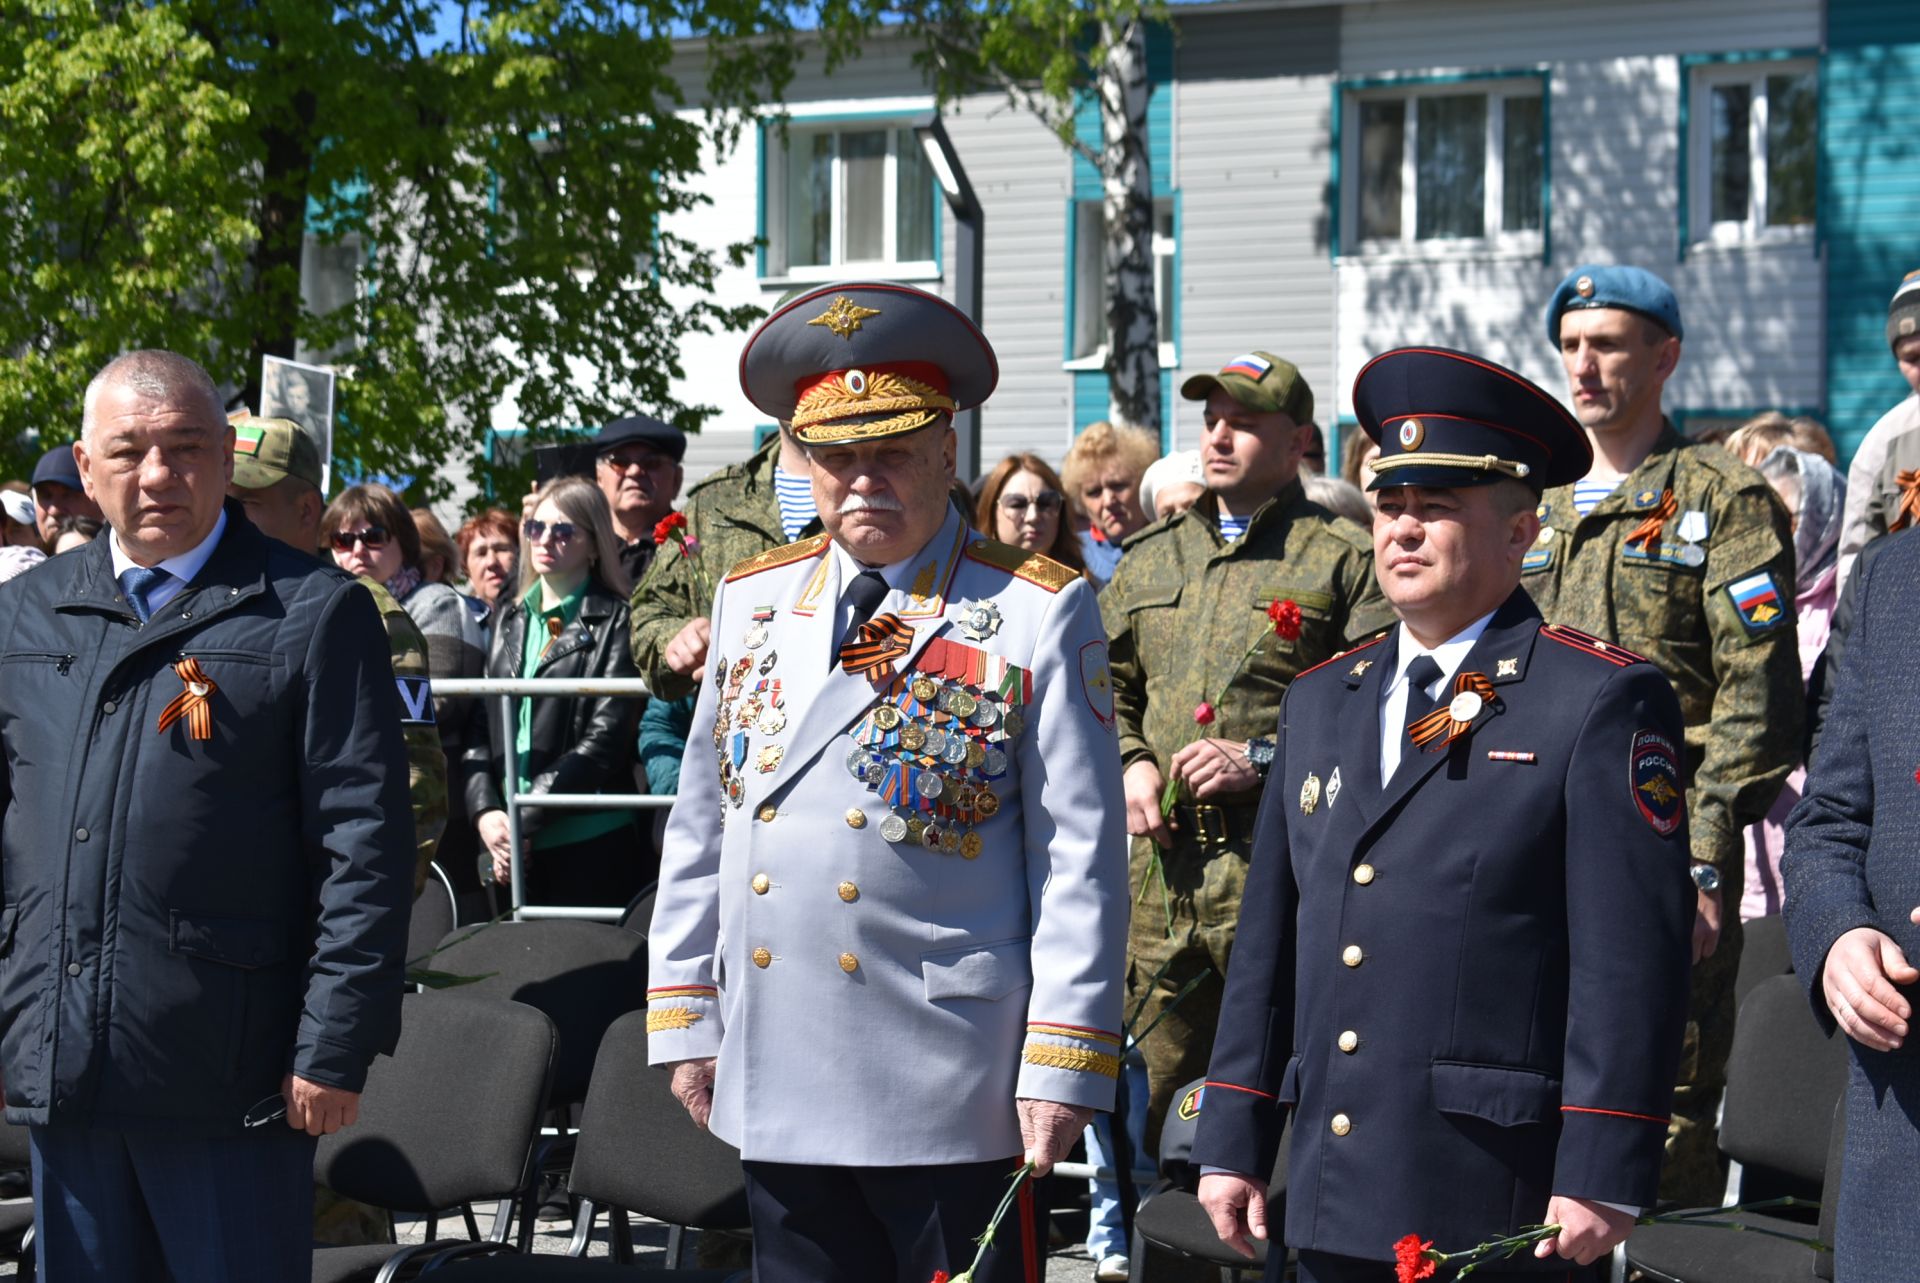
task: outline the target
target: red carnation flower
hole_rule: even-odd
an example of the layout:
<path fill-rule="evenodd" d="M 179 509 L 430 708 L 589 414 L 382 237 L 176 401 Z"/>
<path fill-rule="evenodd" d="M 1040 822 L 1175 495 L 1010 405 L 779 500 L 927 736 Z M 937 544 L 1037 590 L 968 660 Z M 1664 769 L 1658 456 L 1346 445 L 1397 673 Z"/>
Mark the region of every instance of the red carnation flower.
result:
<path fill-rule="evenodd" d="M 1272 601 L 1268 607 L 1267 613 L 1276 634 L 1289 641 L 1297 640 L 1301 634 L 1302 622 L 1302 613 L 1297 603 L 1291 599 Z"/>
<path fill-rule="evenodd" d="M 1423 1241 L 1415 1234 L 1408 1234 L 1394 1244 L 1396 1277 L 1397 1283 L 1412 1283 L 1432 1277 L 1436 1271 L 1436 1263 L 1429 1254 L 1432 1244 L 1431 1240 Z"/>
<path fill-rule="evenodd" d="M 949 1273 L 943 1270 L 935 1272 L 930 1283 L 949 1283 Z"/>
<path fill-rule="evenodd" d="M 1203 701 L 1193 710 L 1193 719 L 1200 725 L 1211 725 L 1215 719 L 1215 711 L 1211 703 Z"/>
<path fill-rule="evenodd" d="M 674 537 L 676 531 L 684 529 L 688 522 L 683 512 L 672 512 L 656 524 L 654 531 L 655 545 L 664 544 Z"/>

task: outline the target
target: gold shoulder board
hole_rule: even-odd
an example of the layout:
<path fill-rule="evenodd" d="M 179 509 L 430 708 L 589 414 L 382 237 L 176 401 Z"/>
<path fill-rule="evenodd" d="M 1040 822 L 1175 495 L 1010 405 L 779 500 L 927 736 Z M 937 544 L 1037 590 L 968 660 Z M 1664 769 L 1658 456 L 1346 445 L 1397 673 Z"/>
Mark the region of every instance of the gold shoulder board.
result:
<path fill-rule="evenodd" d="M 742 560 L 735 565 L 726 577 L 728 583 L 774 568 L 809 559 L 818 555 L 827 547 L 830 537 L 824 533 L 809 538 L 768 550 Z"/>
<path fill-rule="evenodd" d="M 967 544 L 966 555 L 971 559 L 996 568 L 1041 587 L 1051 593 L 1057 593 L 1081 576 L 1078 572 L 1044 555 L 988 539 L 974 539 Z"/>

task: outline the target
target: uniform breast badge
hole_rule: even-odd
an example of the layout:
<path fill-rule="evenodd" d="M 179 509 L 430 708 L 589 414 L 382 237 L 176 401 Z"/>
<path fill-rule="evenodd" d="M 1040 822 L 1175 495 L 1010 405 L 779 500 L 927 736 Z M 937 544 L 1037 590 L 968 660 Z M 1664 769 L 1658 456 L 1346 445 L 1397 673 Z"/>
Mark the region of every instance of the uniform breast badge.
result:
<path fill-rule="evenodd" d="M 743 639 L 744 645 L 750 649 L 756 649 L 765 644 L 769 636 L 769 624 L 776 612 L 773 606 L 756 606 L 751 613 L 752 622 Z"/>
<path fill-rule="evenodd" d="M 1682 514 L 1676 526 L 1676 534 L 1683 544 L 1678 554 L 1683 563 L 1691 567 L 1698 567 L 1704 564 L 1707 552 L 1699 545 L 1708 537 L 1709 523 L 1706 514 L 1699 510 L 1688 510 Z"/>
<path fill-rule="evenodd" d="M 1002 618 L 994 602 L 975 599 L 960 603 L 958 626 L 963 635 L 973 641 L 984 641 L 995 635 L 1001 627 Z"/>
<path fill-rule="evenodd" d="M 760 749 L 756 761 L 756 770 L 761 773 L 766 774 L 777 770 L 783 758 L 785 750 L 783 746 L 767 746 Z"/>
<path fill-rule="evenodd" d="M 1330 808 L 1335 802 L 1342 785 L 1340 771 L 1337 765 L 1330 776 L 1326 786 L 1325 793 L 1326 802 Z"/>
<path fill-rule="evenodd" d="M 1317 774 L 1309 773 L 1303 782 L 1299 797 L 1300 809 L 1304 815 L 1312 815 L 1317 807 L 1321 794 L 1321 782 Z"/>

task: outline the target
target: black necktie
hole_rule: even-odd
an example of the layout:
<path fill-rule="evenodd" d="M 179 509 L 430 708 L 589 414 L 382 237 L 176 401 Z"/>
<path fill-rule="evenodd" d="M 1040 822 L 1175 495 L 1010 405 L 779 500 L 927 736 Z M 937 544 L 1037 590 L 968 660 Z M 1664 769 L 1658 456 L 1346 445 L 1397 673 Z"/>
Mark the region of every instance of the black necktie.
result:
<path fill-rule="evenodd" d="M 1434 710 L 1438 701 L 1429 693 L 1432 686 L 1442 675 L 1441 669 L 1431 655 L 1423 654 L 1412 660 L 1405 671 L 1408 685 L 1405 726 L 1409 727 Z"/>
<path fill-rule="evenodd" d="M 846 644 L 857 639 L 859 626 L 871 619 L 877 607 L 889 592 L 887 583 L 878 571 L 868 570 L 859 574 L 849 587 L 843 601 L 852 606 L 852 617 L 830 657 L 830 669 L 839 662 L 840 653 Z"/>

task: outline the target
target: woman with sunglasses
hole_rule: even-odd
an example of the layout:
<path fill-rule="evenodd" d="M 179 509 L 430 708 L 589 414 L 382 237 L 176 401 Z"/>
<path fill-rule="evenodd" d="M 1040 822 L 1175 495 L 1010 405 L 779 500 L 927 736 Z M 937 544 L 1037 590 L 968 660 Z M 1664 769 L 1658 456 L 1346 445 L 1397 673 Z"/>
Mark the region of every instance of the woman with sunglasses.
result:
<path fill-rule="evenodd" d="M 1065 517 L 1063 484 L 1050 466 L 1035 455 L 1020 452 L 1002 459 L 981 483 L 974 524 L 984 533 L 1001 542 L 1043 554 L 1084 574 L 1085 568 L 1078 541 Z"/>
<path fill-rule="evenodd" d="M 497 607 L 486 676 L 591 679 L 637 677 L 630 650 L 628 600 L 631 591 L 606 499 L 591 480 L 562 476 L 544 483 L 522 528 L 521 596 L 502 595 Z M 509 834 L 504 798 L 508 786 L 524 793 L 630 793 L 634 787 L 635 745 L 640 702 L 636 697 L 550 696 L 514 701 L 513 725 L 504 724 L 499 701 L 490 699 L 472 718 L 462 769 L 465 796 L 498 883 L 510 881 Z M 654 875 L 632 810 L 562 810 L 530 806 L 519 811 L 527 904 L 622 906 Z M 506 737 L 515 739 L 519 780 L 504 780 Z"/>

